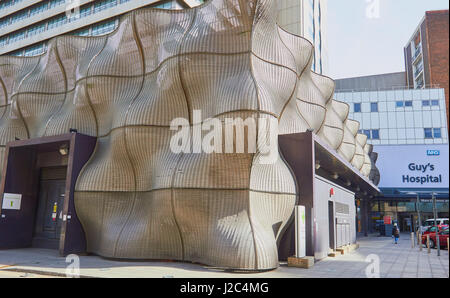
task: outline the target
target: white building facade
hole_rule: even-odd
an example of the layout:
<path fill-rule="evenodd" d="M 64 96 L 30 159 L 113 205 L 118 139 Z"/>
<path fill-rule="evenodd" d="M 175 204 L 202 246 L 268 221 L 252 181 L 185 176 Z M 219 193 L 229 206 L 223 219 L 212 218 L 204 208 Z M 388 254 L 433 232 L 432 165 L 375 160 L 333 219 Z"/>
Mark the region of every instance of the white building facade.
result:
<path fill-rule="evenodd" d="M 334 95 L 337 100 L 347 102 L 350 106 L 350 113 L 349 117 L 360 122 L 360 132 L 366 134 L 369 138 L 368 143 L 374 144 L 374 151 L 378 153 L 377 166 L 380 172 L 380 180 L 379 187 L 383 195 L 373 200 L 370 205 L 371 212 L 369 226 L 371 231 L 383 233 L 383 218 L 388 215 L 399 224 L 401 231 L 409 232 L 415 230 L 418 225 L 418 208 L 422 215 L 422 221 L 433 217 L 433 205 L 431 199 L 433 195 L 438 198 L 436 210 L 439 217 L 449 217 L 449 153 L 447 120 L 444 89 L 435 89 L 405 89 L 362 91 L 350 91 L 340 90 Z M 416 203 L 418 194 L 421 200 L 419 208 Z"/>
<path fill-rule="evenodd" d="M 335 95 L 336 99 L 342 101 L 347 102 L 350 106 L 350 118 L 357 120 L 361 123 L 361 132 L 367 135 L 371 144 L 376 145 L 429 144 L 448 144 L 448 137 L 446 121 L 446 115 L 445 96 L 444 89 L 400 89 L 396 90 L 374 91 L 356 92 L 358 91 L 338 91 Z"/>
<path fill-rule="evenodd" d="M 312 70 L 318 73 L 326 75 L 328 71 L 327 37 L 327 0 L 278 0 L 279 10 L 278 22 L 280 26 L 290 32 L 301 36 L 309 40 L 315 47 L 315 54 L 312 66 Z"/>

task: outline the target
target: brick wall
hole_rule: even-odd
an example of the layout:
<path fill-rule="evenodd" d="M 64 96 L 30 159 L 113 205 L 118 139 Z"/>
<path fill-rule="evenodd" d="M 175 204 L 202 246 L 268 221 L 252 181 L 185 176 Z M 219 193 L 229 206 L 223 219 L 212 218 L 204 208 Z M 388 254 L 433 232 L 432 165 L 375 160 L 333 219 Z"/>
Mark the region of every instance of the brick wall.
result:
<path fill-rule="evenodd" d="M 426 18 L 425 18 L 427 34 L 427 41 L 429 53 L 429 57 L 428 61 L 430 70 L 430 84 L 439 84 L 440 87 L 445 89 L 447 118 L 447 128 L 449 128 L 449 52 L 449 10 L 442 10 L 440 11 L 432 11 L 426 12 Z"/>

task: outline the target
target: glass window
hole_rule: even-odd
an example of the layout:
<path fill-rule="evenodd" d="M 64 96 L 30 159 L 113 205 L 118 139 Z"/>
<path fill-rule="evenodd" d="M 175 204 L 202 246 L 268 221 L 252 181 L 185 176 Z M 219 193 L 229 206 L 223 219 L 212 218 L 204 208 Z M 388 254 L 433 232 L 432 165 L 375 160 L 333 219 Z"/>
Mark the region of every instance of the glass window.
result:
<path fill-rule="evenodd" d="M 49 3 L 49 8 L 52 8 L 60 5 L 65 3 L 65 0 L 51 0 Z"/>
<path fill-rule="evenodd" d="M 439 106 L 439 100 L 432 100 L 431 103 L 432 106 Z"/>
<path fill-rule="evenodd" d="M 428 100 L 424 100 L 423 102 L 422 100 L 422 105 L 423 107 L 428 106 L 430 106 L 430 101 Z"/>
<path fill-rule="evenodd" d="M 80 10 L 80 18 L 86 17 L 87 16 L 91 14 L 91 7 L 93 6 L 84 6 L 86 7 L 82 7 Z"/>
<path fill-rule="evenodd" d="M 373 130 L 372 131 L 372 139 L 379 140 L 380 138 L 380 133 L 379 129 L 375 129 Z"/>
<path fill-rule="evenodd" d="M 438 138 L 438 139 L 442 138 L 441 129 L 442 128 L 434 128 L 433 131 L 433 136 L 434 138 Z"/>
<path fill-rule="evenodd" d="M 26 37 L 26 33 L 25 31 L 21 31 L 21 32 L 14 33 L 10 35 L 9 39 L 9 43 L 12 43 L 25 38 Z"/>
<path fill-rule="evenodd" d="M 433 133 L 431 128 L 424 128 L 424 134 L 426 139 L 432 139 L 433 137 Z"/>
<path fill-rule="evenodd" d="M 378 103 L 374 102 L 376 103 L 371 103 L 370 108 L 371 106 L 371 112 L 378 112 Z"/>
<path fill-rule="evenodd" d="M 67 21 L 67 18 L 65 14 L 56 17 L 52 19 L 48 22 L 48 30 L 64 25 Z"/>
<path fill-rule="evenodd" d="M 354 103 L 354 112 L 357 113 L 361 112 L 361 103 Z"/>
<path fill-rule="evenodd" d="M 399 108 L 403 107 L 404 106 L 404 102 L 402 101 L 396 101 L 396 107 Z"/>
<path fill-rule="evenodd" d="M 73 34 L 77 36 L 88 36 L 90 35 L 90 31 L 88 27 L 87 29 L 84 29 L 77 31 L 74 33 Z"/>
<path fill-rule="evenodd" d="M 30 11 L 30 16 L 32 16 L 36 14 L 38 14 L 44 11 L 48 8 L 48 2 L 46 1 L 42 3 L 31 8 Z"/>
<path fill-rule="evenodd" d="M 104 1 L 99 1 L 95 3 L 94 4 L 94 13 L 96 13 L 106 9 L 117 5 L 117 0 L 102 0 Z"/>
<path fill-rule="evenodd" d="M 8 42 L 8 41 L 7 37 L 3 37 L 1 38 L 0 39 L 0 46 L 6 45 Z"/>
<path fill-rule="evenodd" d="M 45 23 L 41 24 L 40 24 L 32 27 L 28 29 L 28 35 L 26 36 L 30 37 L 39 33 L 45 31 Z"/>
<path fill-rule="evenodd" d="M 104 23 L 102 23 L 98 25 L 92 27 L 92 30 L 91 35 L 93 36 L 97 36 L 109 33 L 115 30 L 116 26 L 116 22 L 115 20 Z"/>
<path fill-rule="evenodd" d="M 371 137 L 371 131 L 369 130 L 363 130 L 363 134 L 365 134 L 368 138 L 369 140 Z"/>
<path fill-rule="evenodd" d="M 26 48 L 24 54 L 24 56 L 34 56 L 42 54 L 45 50 L 45 48 L 46 48 L 44 43 L 42 43 L 40 44 Z"/>
<path fill-rule="evenodd" d="M 412 107 L 413 106 L 413 102 L 411 101 L 405 101 L 405 107 Z"/>

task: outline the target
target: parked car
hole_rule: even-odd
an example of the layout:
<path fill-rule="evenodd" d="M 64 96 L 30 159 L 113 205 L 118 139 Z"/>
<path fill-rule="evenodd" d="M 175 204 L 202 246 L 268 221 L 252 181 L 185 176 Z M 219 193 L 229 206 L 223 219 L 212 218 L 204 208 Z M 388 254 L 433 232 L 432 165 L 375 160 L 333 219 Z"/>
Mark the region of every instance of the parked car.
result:
<path fill-rule="evenodd" d="M 423 233 L 428 230 L 428 228 L 435 225 L 435 223 L 434 219 L 427 219 L 429 220 L 425 220 L 422 224 L 422 228 L 421 232 Z M 439 218 L 437 219 L 436 220 L 436 224 L 439 225 L 449 225 L 449 219 L 447 218 Z"/>
<path fill-rule="evenodd" d="M 426 229 L 428 230 L 426 230 L 421 234 L 423 235 L 436 233 L 436 228 L 437 230 L 436 226 L 431 226 Z M 438 228 L 439 226 L 439 231 L 445 230 L 449 228 L 449 226 L 447 225 L 439 225 Z"/>
<path fill-rule="evenodd" d="M 442 248 L 446 248 L 448 243 L 447 240 L 449 237 L 449 229 L 448 227 L 441 230 L 440 229 L 439 235 L 439 239 L 440 247 Z M 436 240 L 436 233 L 430 233 L 430 247 L 435 249 L 437 241 Z M 427 239 L 427 235 L 423 235 L 422 238 L 422 245 L 423 243 L 426 247 Z"/>

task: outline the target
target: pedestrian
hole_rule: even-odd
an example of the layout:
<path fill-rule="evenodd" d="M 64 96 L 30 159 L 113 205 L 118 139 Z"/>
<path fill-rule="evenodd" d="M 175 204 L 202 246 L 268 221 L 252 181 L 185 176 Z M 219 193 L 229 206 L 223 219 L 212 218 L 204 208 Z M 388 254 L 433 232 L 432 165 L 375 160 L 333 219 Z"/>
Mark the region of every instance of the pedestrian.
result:
<path fill-rule="evenodd" d="M 398 228 L 397 223 L 395 223 L 393 228 L 392 235 L 395 241 L 395 244 L 398 244 L 398 241 L 400 236 L 400 232 Z"/>

